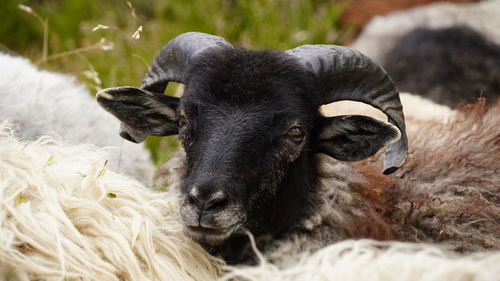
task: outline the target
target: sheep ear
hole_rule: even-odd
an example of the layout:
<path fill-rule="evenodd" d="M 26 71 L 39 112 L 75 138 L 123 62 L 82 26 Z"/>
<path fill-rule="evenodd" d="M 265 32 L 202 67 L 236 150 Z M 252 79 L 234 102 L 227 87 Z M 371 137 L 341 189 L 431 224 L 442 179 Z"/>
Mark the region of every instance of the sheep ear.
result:
<path fill-rule="evenodd" d="M 316 132 L 316 142 L 317 150 L 339 160 L 346 161 L 355 161 L 364 159 L 375 154 L 379 149 L 400 139 L 401 134 L 397 128 L 391 124 L 365 116 L 355 115 L 347 115 L 319 119 Z"/>
<path fill-rule="evenodd" d="M 176 114 L 176 109 L 179 102 L 178 98 L 152 92 L 133 87 L 117 87 L 103 90 L 97 93 L 96 98 L 97 102 L 107 111 L 119 119 L 122 123 L 120 135 L 126 139 L 135 142 L 141 142 L 145 137 L 145 135 L 164 136 L 172 135 L 178 133 L 178 124 Z"/>

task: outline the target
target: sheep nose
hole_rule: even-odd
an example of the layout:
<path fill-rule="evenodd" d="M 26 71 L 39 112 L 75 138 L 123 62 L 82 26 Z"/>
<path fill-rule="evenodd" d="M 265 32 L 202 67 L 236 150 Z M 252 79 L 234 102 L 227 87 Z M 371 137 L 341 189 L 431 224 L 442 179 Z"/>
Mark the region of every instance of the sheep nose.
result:
<path fill-rule="evenodd" d="M 222 191 L 217 191 L 209 193 L 204 193 L 199 191 L 197 187 L 191 189 L 189 193 L 189 198 L 190 202 L 198 207 L 202 211 L 207 211 L 213 209 L 217 207 L 221 207 L 226 204 L 228 200 L 228 196 L 226 192 Z"/>

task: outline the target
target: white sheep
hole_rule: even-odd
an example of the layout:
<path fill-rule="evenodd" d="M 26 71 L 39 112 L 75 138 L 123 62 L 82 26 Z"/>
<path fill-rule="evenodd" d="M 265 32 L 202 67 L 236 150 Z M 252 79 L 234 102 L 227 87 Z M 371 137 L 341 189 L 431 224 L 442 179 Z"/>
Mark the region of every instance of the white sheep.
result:
<path fill-rule="evenodd" d="M 118 136 L 119 122 L 104 112 L 99 108 L 86 88 L 77 82 L 74 77 L 39 69 L 30 63 L 27 59 L 2 53 L 0 53 L 0 121 L 7 120 L 17 136 L 30 140 L 34 140 L 43 135 L 55 136 L 65 142 L 75 144 L 93 144 L 107 149 L 110 154 L 110 167 L 115 170 L 134 177 L 147 184 L 151 179 L 154 169 L 147 150 L 141 145 L 125 142 Z"/>

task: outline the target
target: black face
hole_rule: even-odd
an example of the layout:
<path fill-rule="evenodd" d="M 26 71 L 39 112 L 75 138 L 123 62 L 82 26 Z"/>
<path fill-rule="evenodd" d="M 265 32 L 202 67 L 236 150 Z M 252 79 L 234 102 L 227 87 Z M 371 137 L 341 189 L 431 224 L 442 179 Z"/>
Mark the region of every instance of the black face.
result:
<path fill-rule="evenodd" d="M 281 193 L 282 183 L 294 163 L 306 157 L 314 123 L 318 116 L 318 106 L 313 95 L 317 92 L 313 87 L 313 78 L 288 57 L 278 52 L 252 52 L 237 50 L 223 55 L 214 54 L 207 59 L 196 62 L 191 68 L 186 89 L 177 111 L 179 118 L 179 137 L 187 155 L 187 168 L 182 190 L 181 213 L 187 234 L 197 241 L 206 244 L 220 244 L 241 226 L 255 233 L 264 231 L 265 219 L 252 215 L 277 203 L 277 195 Z"/>
<path fill-rule="evenodd" d="M 202 53 L 190 66 L 184 96 L 180 99 L 132 87 L 111 88 L 98 93 L 97 99 L 101 106 L 121 120 L 131 132 L 126 138 L 140 141 L 143 135 L 169 135 L 179 133 L 179 138 L 187 154 L 186 169 L 182 184 L 181 215 L 187 235 L 204 245 L 220 245 L 240 228 L 249 229 L 254 235 L 279 233 L 305 212 L 316 182 L 314 153 L 322 152 L 340 160 L 359 160 L 375 154 L 382 146 L 399 139 L 399 132 L 394 126 L 368 117 L 351 115 L 325 118 L 318 113 L 321 100 L 315 77 L 290 56 L 284 53 L 272 51 L 253 52 L 240 49 L 226 49 Z"/>

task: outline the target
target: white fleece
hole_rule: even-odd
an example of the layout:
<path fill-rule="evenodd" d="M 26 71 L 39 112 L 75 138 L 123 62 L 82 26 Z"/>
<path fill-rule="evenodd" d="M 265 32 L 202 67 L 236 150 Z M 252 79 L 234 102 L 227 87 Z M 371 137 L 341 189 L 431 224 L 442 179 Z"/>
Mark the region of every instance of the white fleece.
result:
<path fill-rule="evenodd" d="M 66 143 L 75 144 L 92 144 L 102 147 L 106 147 L 110 152 L 110 166 L 120 172 L 134 177 L 145 183 L 150 183 L 154 170 L 148 151 L 141 144 L 134 144 L 119 138 L 119 121 L 108 113 L 101 109 L 85 87 L 77 82 L 74 77 L 39 69 L 33 65 L 27 59 L 6 54 L 0 52 L 0 121 L 8 121 L 17 136 L 26 139 L 33 140 L 46 135 L 55 137 Z"/>

